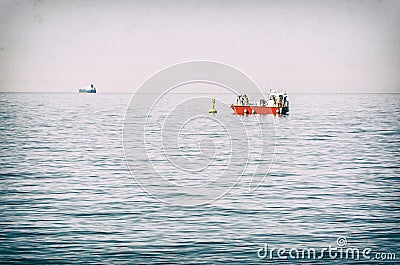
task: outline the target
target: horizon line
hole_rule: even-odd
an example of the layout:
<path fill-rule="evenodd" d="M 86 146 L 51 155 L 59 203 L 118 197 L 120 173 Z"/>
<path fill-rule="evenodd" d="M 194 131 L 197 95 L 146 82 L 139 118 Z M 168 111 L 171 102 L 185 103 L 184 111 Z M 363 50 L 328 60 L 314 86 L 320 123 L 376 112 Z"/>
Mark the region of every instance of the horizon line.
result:
<path fill-rule="evenodd" d="M 400 90 L 399 92 L 291 92 L 287 94 L 400 94 Z M 84 93 L 75 92 L 67 91 L 0 91 L 0 93 L 49 93 L 82 94 L 86 94 Z M 89 93 L 92 94 L 158 94 L 160 93 L 144 92 L 98 92 L 94 93 Z M 215 92 L 217 93 L 209 92 L 171 92 L 167 94 L 231 94 L 233 93 L 225 92 Z M 261 91 L 263 93 L 267 93 L 269 92 L 265 92 Z"/>

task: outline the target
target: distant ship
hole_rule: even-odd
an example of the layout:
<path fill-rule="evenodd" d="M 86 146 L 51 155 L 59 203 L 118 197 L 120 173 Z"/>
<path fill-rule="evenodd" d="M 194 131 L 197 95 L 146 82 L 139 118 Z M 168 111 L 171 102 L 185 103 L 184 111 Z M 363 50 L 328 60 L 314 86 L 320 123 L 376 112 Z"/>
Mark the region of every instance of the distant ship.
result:
<path fill-rule="evenodd" d="M 96 89 L 93 84 L 90 84 L 90 86 L 84 88 L 80 88 L 79 91 L 79 93 L 96 93 Z"/>

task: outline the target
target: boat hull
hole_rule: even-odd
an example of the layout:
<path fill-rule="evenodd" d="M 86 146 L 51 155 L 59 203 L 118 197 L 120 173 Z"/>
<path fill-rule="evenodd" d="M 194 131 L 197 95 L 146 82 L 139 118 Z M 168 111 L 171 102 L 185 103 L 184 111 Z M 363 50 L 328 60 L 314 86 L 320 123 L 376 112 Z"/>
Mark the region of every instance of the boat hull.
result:
<path fill-rule="evenodd" d="M 272 107 L 262 106 L 242 105 L 232 105 L 231 107 L 237 115 L 238 114 L 242 114 L 240 115 L 249 114 L 268 114 L 281 115 L 288 114 L 288 107 Z"/>
<path fill-rule="evenodd" d="M 79 89 L 79 93 L 96 93 L 96 90 L 94 89 Z"/>

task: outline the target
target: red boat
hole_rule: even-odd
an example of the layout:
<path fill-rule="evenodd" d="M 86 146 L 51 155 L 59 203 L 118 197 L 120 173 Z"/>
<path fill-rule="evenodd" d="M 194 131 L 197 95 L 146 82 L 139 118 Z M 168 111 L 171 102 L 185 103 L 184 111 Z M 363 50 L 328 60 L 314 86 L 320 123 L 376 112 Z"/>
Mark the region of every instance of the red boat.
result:
<path fill-rule="evenodd" d="M 260 99 L 259 103 L 250 103 L 248 97 L 245 95 L 240 95 L 238 96 L 236 104 L 232 104 L 231 107 L 236 114 L 242 114 L 240 115 L 249 114 L 266 114 L 283 115 L 288 114 L 289 110 L 289 103 L 286 92 L 285 93 L 281 93 L 273 91 L 268 94 L 267 99 Z"/>

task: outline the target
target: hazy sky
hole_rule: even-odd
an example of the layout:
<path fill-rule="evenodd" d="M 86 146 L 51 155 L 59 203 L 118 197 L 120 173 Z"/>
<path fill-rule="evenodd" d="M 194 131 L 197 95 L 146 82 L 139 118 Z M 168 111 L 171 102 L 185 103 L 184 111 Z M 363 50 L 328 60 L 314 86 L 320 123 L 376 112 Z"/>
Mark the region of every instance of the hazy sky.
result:
<path fill-rule="evenodd" d="M 222 62 L 237 68 L 253 78 L 260 87 L 267 90 L 276 82 L 290 93 L 301 92 L 400 92 L 400 1 L 150 1 L 30 1 L 0 0 L 0 91 L 75 91 L 93 81 L 100 92 L 132 92 L 149 76 L 169 65 L 192 60 L 209 60 Z"/>

